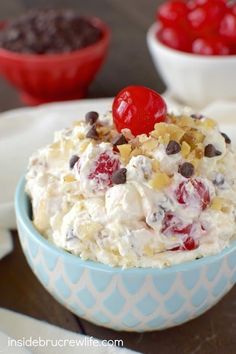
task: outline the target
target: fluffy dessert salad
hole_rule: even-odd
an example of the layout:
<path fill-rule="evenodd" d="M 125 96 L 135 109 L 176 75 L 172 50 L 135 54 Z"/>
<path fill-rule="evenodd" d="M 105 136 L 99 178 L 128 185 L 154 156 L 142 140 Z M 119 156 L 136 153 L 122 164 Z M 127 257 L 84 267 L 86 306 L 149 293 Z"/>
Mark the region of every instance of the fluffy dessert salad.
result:
<path fill-rule="evenodd" d="M 236 195 L 236 154 L 227 135 L 221 132 L 214 120 L 198 115 L 189 116 L 168 114 L 165 102 L 159 94 L 152 90 L 139 86 L 131 86 L 124 89 L 115 97 L 111 111 L 102 116 L 93 111 L 89 112 L 71 128 L 56 132 L 53 143 L 41 149 L 31 157 L 26 178 L 26 190 L 32 202 L 33 222 L 38 231 L 57 246 L 80 257 L 84 260 L 93 260 L 112 266 L 127 267 L 156 267 L 161 268 L 215 254 L 226 248 L 235 237 Z"/>

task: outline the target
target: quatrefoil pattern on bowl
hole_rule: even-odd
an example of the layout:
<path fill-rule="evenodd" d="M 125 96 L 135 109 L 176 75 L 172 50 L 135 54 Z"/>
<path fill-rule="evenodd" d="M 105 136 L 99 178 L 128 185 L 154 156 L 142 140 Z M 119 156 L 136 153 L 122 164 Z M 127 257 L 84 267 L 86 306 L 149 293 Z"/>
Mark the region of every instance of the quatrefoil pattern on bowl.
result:
<path fill-rule="evenodd" d="M 236 241 L 232 242 L 231 246 L 215 256 L 206 257 L 198 260 L 164 269 L 146 268 L 126 269 L 114 268 L 95 262 L 85 261 L 58 248 L 43 238 L 34 227 L 29 217 L 30 213 L 30 203 L 24 191 L 25 182 L 22 178 L 16 193 L 16 212 L 19 236 L 22 248 L 29 264 L 38 279 L 51 295 L 64 306 L 77 315 L 96 324 L 117 330 L 133 331 L 142 332 L 163 329 L 184 323 L 202 314 L 218 302 L 232 287 L 236 281 Z"/>
<path fill-rule="evenodd" d="M 108 271 L 94 267 L 86 266 L 86 262 L 76 262 L 75 257 L 64 252 L 64 256 L 51 251 L 50 247 L 43 247 L 35 242 L 25 231 L 24 227 L 18 222 L 21 243 L 28 262 L 37 277 L 45 288 L 63 305 L 77 315 L 96 324 L 117 330 L 136 331 L 141 332 L 167 328 L 183 323 L 200 315 L 217 303 L 229 290 L 236 281 L 236 250 L 223 257 L 216 257 L 211 261 L 203 263 L 196 261 L 196 266 L 179 272 L 175 272 L 168 270 L 132 270 Z"/>

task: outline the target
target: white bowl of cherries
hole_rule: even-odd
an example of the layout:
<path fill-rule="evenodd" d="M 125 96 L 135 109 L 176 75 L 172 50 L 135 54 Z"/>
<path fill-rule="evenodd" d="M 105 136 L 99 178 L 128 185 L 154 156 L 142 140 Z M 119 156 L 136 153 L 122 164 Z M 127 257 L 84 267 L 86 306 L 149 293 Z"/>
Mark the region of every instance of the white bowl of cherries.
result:
<path fill-rule="evenodd" d="M 200 108 L 213 101 L 221 99 L 232 100 L 236 98 L 235 82 L 236 80 L 236 4 L 229 3 L 224 0 L 190 0 L 186 1 L 176 0 L 170 0 L 159 7 L 157 12 L 156 21 L 150 28 L 147 34 L 147 42 L 154 63 L 161 77 L 174 96 L 186 104 Z"/>

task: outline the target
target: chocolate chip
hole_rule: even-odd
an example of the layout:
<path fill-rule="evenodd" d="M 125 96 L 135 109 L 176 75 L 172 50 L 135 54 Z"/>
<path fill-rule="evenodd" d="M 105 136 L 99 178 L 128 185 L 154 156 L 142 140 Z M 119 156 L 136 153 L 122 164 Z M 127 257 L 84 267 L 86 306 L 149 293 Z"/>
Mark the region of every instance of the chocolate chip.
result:
<path fill-rule="evenodd" d="M 76 238 L 77 238 L 75 234 L 74 235 L 74 230 L 73 229 L 69 229 L 66 234 L 66 241 L 70 241 Z"/>
<path fill-rule="evenodd" d="M 116 136 L 112 141 L 112 143 L 114 146 L 126 144 L 127 142 L 127 141 L 124 135 L 122 134 L 120 134 Z"/>
<path fill-rule="evenodd" d="M 11 51 L 25 53 L 43 54 L 62 53 L 66 53 L 74 51 L 94 43 L 100 39 L 102 35 L 101 30 L 90 20 L 75 13 L 75 11 L 63 9 L 64 10 L 56 10 L 50 9 L 32 10 L 17 18 L 7 22 L 0 32 L 0 46 Z"/>
<path fill-rule="evenodd" d="M 180 152 L 181 148 L 179 143 L 173 140 L 171 140 L 168 144 L 166 148 L 166 154 L 169 155 L 175 154 L 179 152 Z"/>
<path fill-rule="evenodd" d="M 126 178 L 127 170 L 126 168 L 122 168 L 116 171 L 112 174 L 112 183 L 115 184 L 124 184 L 126 182 Z"/>
<path fill-rule="evenodd" d="M 222 186 L 223 185 L 225 181 L 224 177 L 221 173 L 217 173 L 217 174 L 213 180 L 214 181 L 212 181 L 214 185 L 218 186 Z"/>
<path fill-rule="evenodd" d="M 194 119 L 199 119 L 199 120 L 205 117 L 204 116 L 204 115 L 197 113 L 199 114 L 191 114 L 190 116 Z"/>
<path fill-rule="evenodd" d="M 221 132 L 221 135 L 224 137 L 226 145 L 227 144 L 231 144 L 231 140 L 225 133 Z"/>
<path fill-rule="evenodd" d="M 187 162 L 183 163 L 183 164 L 179 166 L 179 168 L 178 172 L 183 176 L 187 178 L 190 178 L 194 173 L 194 168 L 193 164 L 189 163 L 190 162 Z"/>
<path fill-rule="evenodd" d="M 86 138 L 90 138 L 96 140 L 100 137 L 99 136 L 98 133 L 96 129 L 96 125 L 94 124 L 89 130 L 86 135 Z"/>
<path fill-rule="evenodd" d="M 75 155 L 72 155 L 71 159 L 70 157 L 69 165 L 70 169 L 73 169 L 74 166 L 79 159 L 79 156 Z"/>
<path fill-rule="evenodd" d="M 204 154 L 205 156 L 209 158 L 221 155 L 222 154 L 221 152 L 217 150 L 213 144 L 209 144 L 205 147 Z"/>
<path fill-rule="evenodd" d="M 93 125 L 97 120 L 99 116 L 99 114 L 98 113 L 94 111 L 89 111 L 91 112 L 86 113 L 85 118 L 85 122 L 88 124 Z"/>
<path fill-rule="evenodd" d="M 151 223 L 156 223 L 162 220 L 164 216 L 164 212 L 165 213 L 163 209 L 161 209 L 159 210 L 154 212 L 150 215 L 150 219 Z"/>

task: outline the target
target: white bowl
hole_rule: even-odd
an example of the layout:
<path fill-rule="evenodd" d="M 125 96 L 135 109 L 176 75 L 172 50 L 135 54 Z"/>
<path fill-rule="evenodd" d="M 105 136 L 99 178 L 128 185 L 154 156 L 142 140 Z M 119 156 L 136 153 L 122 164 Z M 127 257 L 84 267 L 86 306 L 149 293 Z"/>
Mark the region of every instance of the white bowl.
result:
<path fill-rule="evenodd" d="M 147 44 L 156 68 L 165 83 L 167 87 L 176 98 L 182 101 L 186 104 L 194 107 L 201 108 L 210 103 L 216 100 L 223 99 L 229 100 L 236 99 L 236 55 L 226 56 L 205 56 L 182 52 L 168 47 L 162 44 L 155 36 L 159 26 L 157 22 L 149 28 L 147 35 Z"/>

